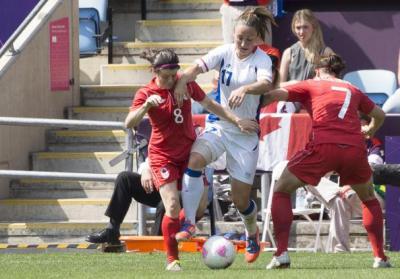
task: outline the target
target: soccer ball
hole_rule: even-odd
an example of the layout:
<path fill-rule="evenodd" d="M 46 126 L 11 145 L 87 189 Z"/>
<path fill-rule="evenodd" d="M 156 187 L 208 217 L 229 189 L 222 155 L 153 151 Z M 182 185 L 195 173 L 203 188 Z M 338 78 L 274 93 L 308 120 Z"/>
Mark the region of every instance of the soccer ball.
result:
<path fill-rule="evenodd" d="M 203 261 L 209 268 L 214 269 L 223 269 L 228 267 L 232 264 L 234 260 L 236 255 L 236 251 L 235 247 L 232 242 L 228 240 L 221 236 L 213 236 L 207 240 L 204 244 L 202 248 L 202 257 Z"/>

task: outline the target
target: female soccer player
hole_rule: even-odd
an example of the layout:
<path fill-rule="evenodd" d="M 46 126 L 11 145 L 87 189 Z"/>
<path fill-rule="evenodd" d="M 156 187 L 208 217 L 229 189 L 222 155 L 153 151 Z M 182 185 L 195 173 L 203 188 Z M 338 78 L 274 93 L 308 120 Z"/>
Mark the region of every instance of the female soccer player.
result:
<path fill-rule="evenodd" d="M 189 239 L 195 232 L 195 213 L 203 189 L 200 175 L 205 166 L 215 160 L 226 152 L 227 169 L 231 177 L 232 199 L 240 213 L 245 225 L 247 239 L 246 258 L 248 262 L 254 262 L 260 253 L 259 240 L 259 232 L 256 223 L 257 208 L 255 202 L 250 199 L 250 194 L 256 169 L 258 154 L 258 136 L 256 132 L 250 134 L 244 133 L 235 126 L 210 114 L 206 128 L 204 133 L 198 137 L 192 148 L 188 168 L 184 173 L 182 197 L 186 220 L 176 237 L 178 241 Z M 237 116 L 248 119 L 256 119 L 261 95 L 270 88 L 272 75 L 271 68 L 271 60 L 268 55 L 258 48 L 257 44 L 265 37 L 267 23 L 274 19 L 266 8 L 256 7 L 258 8 L 248 8 L 239 18 L 235 27 L 234 36 L 234 43 L 221 46 L 213 50 L 196 62 L 194 66 L 186 70 L 178 82 L 175 91 L 175 95 L 179 101 L 184 99 L 188 81 L 194 81 L 199 74 L 215 69 L 219 71 L 219 88 L 217 100 L 221 103 L 223 107 L 228 108 Z"/>
<path fill-rule="evenodd" d="M 374 194 L 372 183 L 372 172 L 368 162 L 364 137 L 373 135 L 383 123 L 385 116 L 384 112 L 357 88 L 349 83 L 337 78 L 344 68 L 344 63 L 338 55 L 334 54 L 322 57 L 316 67 L 316 77 L 311 79 L 268 92 L 264 95 L 270 102 L 278 100 L 283 101 L 297 101 L 302 103 L 312 117 L 313 126 L 311 140 L 303 151 L 298 152 L 289 162 L 282 175 L 275 186 L 271 211 L 277 245 L 277 250 L 266 269 L 271 269 L 290 266 L 290 261 L 287 250 L 290 228 L 293 217 L 290 194 L 300 187 L 306 184 L 317 185 L 322 177 L 328 172 L 333 171 L 339 173 L 341 185 L 351 185 L 362 201 L 363 213 L 363 222 L 369 237 L 375 259 L 373 268 L 390 267 L 390 263 L 384 253 L 383 246 L 383 220 L 381 207 Z M 372 120 L 369 125 L 361 127 L 358 114 L 359 111 L 370 116 Z"/>
<path fill-rule="evenodd" d="M 149 162 L 153 177 L 154 186 L 158 189 L 166 211 L 162 223 L 162 231 L 167 252 L 167 271 L 181 271 L 178 255 L 178 249 L 175 234 L 179 231 L 180 225 L 178 217 L 180 209 L 179 197 L 180 183 L 184 169 L 186 168 L 191 147 L 196 137 L 195 131 L 193 127 L 191 112 L 191 102 L 189 98 L 183 100 L 183 105 L 178 107 L 172 91 L 176 84 L 179 61 L 177 56 L 171 49 L 162 49 L 164 50 L 144 52 L 142 56 L 151 63 L 151 68 L 155 76 L 151 82 L 136 92 L 130 111 L 125 121 L 125 127 L 130 128 L 135 127 L 147 113 L 152 127 L 152 131 L 149 143 Z M 223 108 L 216 102 L 208 98 L 195 81 L 187 84 L 188 96 L 201 104 L 207 109 L 217 114 L 239 130 L 245 132 L 253 132 L 258 129 L 258 124 L 251 120 L 241 120 L 236 116 Z"/>

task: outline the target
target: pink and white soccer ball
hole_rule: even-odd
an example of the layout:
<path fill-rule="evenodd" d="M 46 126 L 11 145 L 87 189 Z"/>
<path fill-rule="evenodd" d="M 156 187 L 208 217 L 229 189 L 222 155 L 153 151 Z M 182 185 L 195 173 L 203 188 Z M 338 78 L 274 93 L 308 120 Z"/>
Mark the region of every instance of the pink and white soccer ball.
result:
<path fill-rule="evenodd" d="M 221 236 L 213 236 L 207 240 L 204 244 L 202 248 L 202 255 L 203 261 L 209 268 L 214 269 L 223 269 L 229 267 L 234 261 L 236 255 L 236 251 L 235 247 L 232 242 L 228 240 Z"/>

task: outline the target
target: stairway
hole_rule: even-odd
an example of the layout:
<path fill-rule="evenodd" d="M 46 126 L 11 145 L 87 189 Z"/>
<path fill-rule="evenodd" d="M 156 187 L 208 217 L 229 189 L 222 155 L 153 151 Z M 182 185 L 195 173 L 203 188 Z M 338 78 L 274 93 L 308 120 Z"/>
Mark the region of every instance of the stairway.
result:
<path fill-rule="evenodd" d="M 114 42 L 114 60 L 116 64 L 107 65 L 107 49 L 97 56 L 80 59 L 81 77 L 81 106 L 66 108 L 68 119 L 119 121 L 124 120 L 136 90 L 149 81 L 151 77 L 148 63 L 139 58 L 140 52 L 146 48 L 173 48 L 179 56 L 182 68 L 188 67 L 193 61 L 222 43 L 219 9 L 221 0 L 150 0 L 148 4 L 148 20 L 132 22 L 121 20 L 129 18 L 138 18 L 137 9 L 130 10 L 129 3 L 139 1 L 121 1 L 118 13 L 114 16 L 117 29 L 135 28 L 136 41 Z M 101 182 L 64 181 L 24 179 L 12 181 L 10 188 L 10 199 L 0 201 L 0 242 L 13 244 L 24 243 L 39 243 L 82 242 L 87 234 L 102 229 L 108 220 L 104 213 L 114 187 L 113 183 Z M 61 129 L 46 131 L 47 151 L 31 153 L 32 169 L 46 171 L 88 172 L 99 173 L 118 173 L 124 169 L 124 162 L 112 167 L 107 163 L 124 149 L 124 132 L 115 130 L 80 130 Z M 137 215 L 135 203 L 133 204 L 121 229 L 122 234 L 137 234 Z M 294 227 L 298 230 L 296 241 L 298 245 L 309 246 L 313 243 L 313 237 L 303 222 L 298 221 Z M 198 81 L 206 93 L 212 88 L 210 84 L 213 73 L 201 75 Z M 228 231 L 242 226 L 235 222 L 216 224 L 220 231 Z M 209 233 L 208 223 L 204 222 L 199 225 L 200 232 Z M 352 228 L 356 232 L 362 232 L 361 226 L 357 224 Z M 322 227 L 322 235 L 327 235 L 327 223 Z"/>

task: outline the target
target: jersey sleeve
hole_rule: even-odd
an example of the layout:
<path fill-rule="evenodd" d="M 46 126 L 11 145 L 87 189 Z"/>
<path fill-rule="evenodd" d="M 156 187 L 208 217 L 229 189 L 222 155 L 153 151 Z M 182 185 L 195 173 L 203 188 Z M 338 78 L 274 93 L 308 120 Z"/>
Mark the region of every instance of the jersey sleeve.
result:
<path fill-rule="evenodd" d="M 360 101 L 358 109 L 360 111 L 363 113 L 368 115 L 373 109 L 375 107 L 375 103 L 371 100 L 368 97 L 368 96 L 359 90 L 357 89 L 355 89 L 356 94 L 360 95 Z"/>
<path fill-rule="evenodd" d="M 295 84 L 284 87 L 288 92 L 288 100 L 286 101 L 297 102 L 302 102 L 302 103 L 309 98 L 309 94 L 308 85 L 307 81 L 302 81 Z"/>
<path fill-rule="evenodd" d="M 133 111 L 139 108 L 144 104 L 148 97 L 148 95 L 144 90 L 140 90 L 138 91 L 137 91 L 131 105 L 130 110 L 131 111 Z"/>
<path fill-rule="evenodd" d="M 210 51 L 204 56 L 201 58 L 196 60 L 195 63 L 199 65 L 202 68 L 203 72 L 207 72 L 213 69 L 219 69 L 220 65 L 225 53 L 227 52 L 232 45 L 230 44 L 226 44 L 228 45 L 223 45 L 216 48 Z"/>
<path fill-rule="evenodd" d="M 205 92 L 203 91 L 199 85 L 195 82 L 191 82 L 187 84 L 187 88 L 189 93 L 190 93 L 192 99 L 198 102 L 199 102 L 203 101 L 206 96 Z"/>
<path fill-rule="evenodd" d="M 270 58 L 267 54 L 260 50 L 258 50 L 257 57 L 257 66 L 256 64 L 257 70 L 257 81 L 264 80 L 268 80 L 266 81 L 272 82 L 272 62 Z"/>

